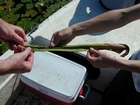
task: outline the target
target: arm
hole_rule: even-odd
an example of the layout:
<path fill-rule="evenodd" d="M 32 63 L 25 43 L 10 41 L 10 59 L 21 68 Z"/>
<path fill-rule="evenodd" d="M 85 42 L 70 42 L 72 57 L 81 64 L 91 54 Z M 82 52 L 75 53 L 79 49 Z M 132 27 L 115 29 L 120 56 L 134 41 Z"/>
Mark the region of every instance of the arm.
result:
<path fill-rule="evenodd" d="M 64 45 L 68 43 L 74 38 L 79 35 L 83 35 L 93 33 L 107 31 L 121 27 L 131 22 L 140 18 L 140 4 L 133 6 L 129 8 L 124 9 L 114 10 L 107 12 L 93 18 L 86 21 L 85 21 L 78 23 L 66 28 L 56 32 L 57 33 L 54 33 L 51 39 L 50 46 L 55 46 L 61 44 L 59 45 Z"/>
<path fill-rule="evenodd" d="M 140 13 L 139 15 L 140 9 L 140 4 L 137 5 L 129 8 L 117 10 L 113 10 L 102 14 L 96 17 L 86 21 L 73 25 L 70 27 L 72 30 L 73 34 L 75 34 L 75 36 L 80 35 L 92 33 L 99 32 L 107 31 L 121 27 L 135 20 L 140 19 Z"/>
<path fill-rule="evenodd" d="M 0 18 L 0 39 L 7 43 L 7 44 L 12 45 L 16 44 L 17 45 L 23 45 L 27 43 L 27 39 L 23 29 L 17 26 L 13 25 L 9 23 L 8 23 Z"/>
<path fill-rule="evenodd" d="M 12 55 L 6 59 L 2 60 L 0 60 L 0 75 L 2 75 L 12 73 L 21 73 L 30 72 L 33 64 L 34 56 L 33 58 L 33 53 L 31 52 L 31 48 L 24 49 L 26 50 L 24 51 L 19 53 L 18 50 L 21 50 L 21 46 L 14 46 L 14 48 L 15 54 Z"/>
<path fill-rule="evenodd" d="M 14 50 L 14 54 L 7 58 L 8 59 L 0 60 L 0 75 L 12 73 L 20 73 L 29 72 L 31 70 L 33 63 L 33 58 L 34 60 L 33 53 L 31 52 L 31 48 L 28 48 L 23 51 L 21 45 L 23 45 L 27 43 L 27 39 L 23 29 L 21 29 L 21 28 L 14 25 L 8 23 L 1 19 L 0 20 L 0 39 L 7 43 L 10 47 L 10 48 Z"/>
<path fill-rule="evenodd" d="M 119 59 L 107 54 L 96 50 L 92 48 L 91 47 L 87 53 L 86 57 L 87 59 L 94 67 L 99 68 L 106 68 L 110 67 L 117 68 L 129 71 L 134 72 L 140 73 L 140 60 L 131 60 Z"/>

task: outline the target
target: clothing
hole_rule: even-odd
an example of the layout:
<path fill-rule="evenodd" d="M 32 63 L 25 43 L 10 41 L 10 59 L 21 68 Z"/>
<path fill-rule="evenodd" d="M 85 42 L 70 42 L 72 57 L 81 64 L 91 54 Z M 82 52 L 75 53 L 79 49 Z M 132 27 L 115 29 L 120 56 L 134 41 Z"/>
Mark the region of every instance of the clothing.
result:
<path fill-rule="evenodd" d="M 111 9 L 117 9 L 126 8 L 134 5 L 136 0 L 100 0 L 101 4 L 103 4 L 106 8 Z"/>
<path fill-rule="evenodd" d="M 102 101 L 101 100 L 101 105 L 140 105 L 140 92 L 138 92 L 140 87 L 140 81 L 139 83 L 140 79 L 140 74 L 136 73 L 133 73 L 129 71 L 124 70 L 120 70 L 116 75 L 111 82 L 106 88 L 103 94 Z M 134 53 L 130 59 L 130 60 L 132 59 L 139 60 L 140 58 L 140 50 L 139 50 L 135 53 Z M 139 78 L 136 78 L 136 76 L 139 77 Z M 134 75 L 133 77 L 131 76 Z M 139 84 L 137 84 L 138 82 Z"/>
<path fill-rule="evenodd" d="M 133 82 L 134 80 L 134 85 L 137 91 L 140 92 L 140 74 L 138 73 L 132 72 Z M 131 60 L 140 60 L 140 50 L 139 50 L 133 54 L 131 58 Z"/>

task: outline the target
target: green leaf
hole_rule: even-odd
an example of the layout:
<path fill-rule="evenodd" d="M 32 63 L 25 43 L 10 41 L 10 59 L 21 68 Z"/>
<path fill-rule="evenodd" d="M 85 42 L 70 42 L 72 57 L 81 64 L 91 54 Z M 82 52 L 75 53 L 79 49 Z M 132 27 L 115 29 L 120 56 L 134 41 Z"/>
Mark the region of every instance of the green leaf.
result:
<path fill-rule="evenodd" d="M 43 16 L 46 18 L 50 16 L 51 14 L 48 10 Z"/>
<path fill-rule="evenodd" d="M 34 6 L 30 3 L 28 4 L 26 4 L 26 8 L 28 9 L 32 9 Z"/>
<path fill-rule="evenodd" d="M 22 8 L 24 5 L 25 4 L 20 4 L 22 3 L 16 5 L 17 10 L 18 9 Z"/>
<path fill-rule="evenodd" d="M 46 19 L 45 17 L 44 19 L 44 17 L 40 15 L 41 16 L 36 17 L 33 21 L 38 24 Z"/>
<path fill-rule="evenodd" d="M 18 14 L 16 14 L 12 15 L 14 14 L 10 14 L 6 16 L 5 17 L 4 19 L 8 22 L 12 24 L 15 24 L 18 19 L 19 19 L 20 15 Z"/>
<path fill-rule="evenodd" d="M 31 17 L 35 17 L 37 14 L 37 12 L 35 10 L 31 15 Z"/>
<path fill-rule="evenodd" d="M 42 10 L 43 12 L 42 7 L 39 3 L 38 1 L 35 5 L 35 6 L 41 14 Z"/>
<path fill-rule="evenodd" d="M 26 15 L 26 17 L 33 16 L 34 16 L 38 13 L 34 10 L 33 9 L 26 11 L 25 17 Z"/>
<path fill-rule="evenodd" d="M 32 1 L 30 0 L 21 0 L 22 3 L 26 3 Z"/>
<path fill-rule="evenodd" d="M 15 13 L 20 9 L 18 8 L 12 8 L 10 12 L 10 13 L 14 14 Z"/>
<path fill-rule="evenodd" d="M 0 11 L 0 15 L 4 20 L 4 17 L 8 15 L 10 13 L 6 10 L 2 10 Z"/>
<path fill-rule="evenodd" d="M 1 11 L 5 9 L 4 6 L 0 6 L 0 11 Z"/>
<path fill-rule="evenodd" d="M 2 42 L 2 44 L 0 46 L 0 55 L 2 55 L 4 53 L 8 50 L 8 45 Z"/>

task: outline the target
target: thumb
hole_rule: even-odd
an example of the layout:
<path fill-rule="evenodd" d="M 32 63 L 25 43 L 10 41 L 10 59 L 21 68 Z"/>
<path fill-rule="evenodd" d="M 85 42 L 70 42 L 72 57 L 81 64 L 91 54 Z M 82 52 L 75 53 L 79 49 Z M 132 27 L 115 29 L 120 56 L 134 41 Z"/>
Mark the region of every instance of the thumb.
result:
<path fill-rule="evenodd" d="M 87 56 L 85 56 L 89 59 L 93 59 L 91 58 L 96 57 L 99 55 L 98 51 L 92 48 L 91 47 L 87 53 Z"/>
<path fill-rule="evenodd" d="M 15 35 L 13 39 L 14 41 L 21 45 L 24 45 L 24 41 L 16 32 Z"/>
<path fill-rule="evenodd" d="M 28 47 L 23 51 L 26 55 L 29 55 L 31 53 L 31 49 L 32 48 Z"/>

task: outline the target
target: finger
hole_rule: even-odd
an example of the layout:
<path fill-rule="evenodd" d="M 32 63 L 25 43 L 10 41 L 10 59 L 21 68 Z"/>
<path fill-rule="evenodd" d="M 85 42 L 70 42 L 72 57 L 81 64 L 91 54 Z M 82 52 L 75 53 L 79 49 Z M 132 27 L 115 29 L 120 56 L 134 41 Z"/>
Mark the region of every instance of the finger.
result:
<path fill-rule="evenodd" d="M 14 53 L 18 53 L 17 47 L 18 46 L 14 45 L 12 47 L 14 51 Z"/>
<path fill-rule="evenodd" d="M 33 52 L 31 52 L 28 57 L 27 60 L 27 62 L 31 63 L 32 66 L 34 59 Z"/>
<path fill-rule="evenodd" d="M 88 51 L 86 55 L 87 60 L 90 61 L 93 59 L 90 53 L 90 51 Z"/>
<path fill-rule="evenodd" d="M 92 52 L 93 48 L 90 48 L 87 52 L 87 58 L 90 59 L 92 58 L 92 54 L 94 54 Z"/>
<path fill-rule="evenodd" d="M 89 49 L 91 56 L 98 57 L 99 55 L 99 51 L 95 49 L 91 48 L 90 47 L 90 51 Z"/>
<path fill-rule="evenodd" d="M 12 47 L 17 46 L 17 44 L 9 44 L 8 42 L 8 46 L 10 50 L 14 50 L 14 48 Z M 19 46 L 21 47 L 18 47 L 18 52 L 21 52 L 22 50 L 22 49 L 21 45 L 18 45 Z"/>
<path fill-rule="evenodd" d="M 94 57 L 97 57 L 99 55 L 97 50 L 96 50 L 92 48 L 91 47 L 87 53 L 86 57 L 88 60 L 92 60 L 96 58 Z"/>
<path fill-rule="evenodd" d="M 53 35 L 50 41 L 50 47 L 54 47 L 55 46 L 54 42 L 54 38 Z"/>
<path fill-rule="evenodd" d="M 23 29 L 19 27 L 12 25 L 13 28 L 14 26 L 14 31 L 15 29 L 13 36 L 14 38 L 10 39 L 15 41 L 13 42 L 15 42 L 21 45 L 24 45 L 25 42 L 28 42 L 27 38 Z"/>
<path fill-rule="evenodd" d="M 16 33 L 25 41 L 23 42 L 27 42 L 28 41 L 25 33 L 23 29 L 19 27 L 15 26 L 13 27 L 17 27 L 15 29 L 15 33 Z"/>
<path fill-rule="evenodd" d="M 58 45 L 57 43 L 57 46 L 65 46 L 67 43 L 65 41 L 61 41 Z"/>
<path fill-rule="evenodd" d="M 15 40 L 13 41 L 16 42 L 21 45 L 24 45 L 24 40 L 21 38 L 23 37 L 21 37 L 16 33 L 15 32 L 14 38 L 11 40 Z"/>
<path fill-rule="evenodd" d="M 51 47 L 55 47 L 55 46 L 59 44 L 57 43 L 59 43 L 61 39 L 58 35 L 58 33 L 54 33 L 50 41 L 50 45 Z"/>
<path fill-rule="evenodd" d="M 22 49 L 21 45 L 16 46 L 18 45 L 12 45 L 13 50 L 14 48 L 14 53 L 17 53 L 22 52 Z"/>
<path fill-rule="evenodd" d="M 31 52 L 31 48 L 29 47 L 25 49 L 22 53 L 24 55 L 24 59 L 27 59 L 29 55 Z"/>
<path fill-rule="evenodd" d="M 31 48 L 29 47 L 27 48 L 22 52 L 24 56 L 22 57 L 26 57 L 22 59 L 24 59 L 24 63 L 26 66 L 26 70 L 28 70 L 28 73 L 31 69 L 33 64 L 34 59 L 33 52 L 31 52 Z"/>
<path fill-rule="evenodd" d="M 23 50 L 21 45 L 18 45 L 17 48 L 18 52 L 22 52 Z"/>
<path fill-rule="evenodd" d="M 29 71 L 33 68 L 32 67 L 34 59 L 33 52 L 31 52 L 26 59 L 26 65 L 28 66 L 26 66 Z"/>

